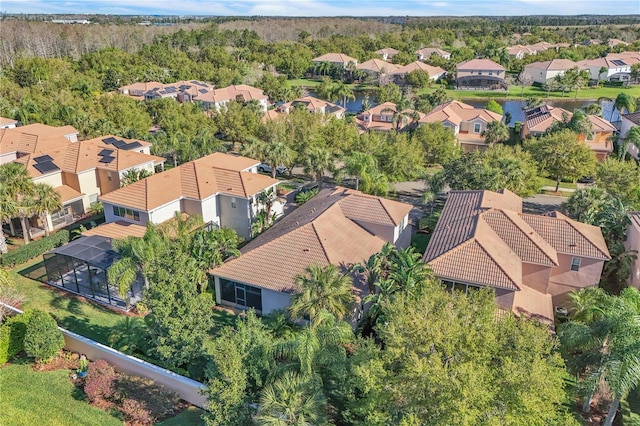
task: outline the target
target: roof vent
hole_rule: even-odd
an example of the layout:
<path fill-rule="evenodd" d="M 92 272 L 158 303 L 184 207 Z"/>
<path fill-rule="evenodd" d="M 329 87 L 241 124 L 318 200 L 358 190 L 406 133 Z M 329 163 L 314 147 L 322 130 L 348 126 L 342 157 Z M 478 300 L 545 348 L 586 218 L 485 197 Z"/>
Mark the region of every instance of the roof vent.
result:
<path fill-rule="evenodd" d="M 311 250 L 307 248 L 306 248 L 302 250 L 304 251 L 302 252 L 308 252 Z"/>
<path fill-rule="evenodd" d="M 569 247 L 577 247 L 577 244 L 573 243 L 569 244 Z"/>

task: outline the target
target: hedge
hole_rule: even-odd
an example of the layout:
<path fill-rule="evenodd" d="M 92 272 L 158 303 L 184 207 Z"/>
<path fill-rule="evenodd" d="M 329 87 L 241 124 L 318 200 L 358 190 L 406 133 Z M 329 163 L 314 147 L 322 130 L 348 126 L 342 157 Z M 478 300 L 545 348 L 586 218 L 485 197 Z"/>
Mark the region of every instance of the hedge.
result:
<path fill-rule="evenodd" d="M 10 360 L 24 349 L 24 338 L 26 333 L 27 325 L 31 316 L 31 311 L 26 311 L 25 313 L 9 318 L 0 328 L 0 366 Z"/>
<path fill-rule="evenodd" d="M 50 250 L 69 242 L 70 233 L 66 230 L 61 230 L 54 234 L 31 242 L 7 253 L 0 256 L 0 266 L 11 267 L 24 263 L 45 253 Z"/>

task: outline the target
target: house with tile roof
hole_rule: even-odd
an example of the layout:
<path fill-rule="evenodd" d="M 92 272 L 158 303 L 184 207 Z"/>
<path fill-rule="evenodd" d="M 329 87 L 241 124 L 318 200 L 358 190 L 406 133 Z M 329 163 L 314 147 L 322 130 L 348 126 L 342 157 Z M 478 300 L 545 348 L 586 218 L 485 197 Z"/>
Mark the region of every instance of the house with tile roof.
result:
<path fill-rule="evenodd" d="M 621 52 L 619 53 L 610 53 L 605 57 L 582 60 L 577 63 L 582 67 L 589 70 L 591 80 L 619 81 L 628 82 L 630 79 L 631 67 L 635 64 L 640 63 L 640 52 Z M 602 73 L 599 71 L 603 68 L 606 68 L 606 72 Z"/>
<path fill-rule="evenodd" d="M 629 213 L 630 223 L 626 235 L 626 240 L 624 241 L 624 245 L 627 250 L 637 250 L 637 257 L 633 262 L 631 269 L 631 275 L 629 278 L 629 285 L 638 288 L 640 291 L 640 211 L 638 211 Z"/>
<path fill-rule="evenodd" d="M 383 61 L 387 61 L 391 60 L 394 56 L 398 54 L 400 52 L 396 49 L 392 48 L 384 48 L 376 51 L 374 53 L 381 56 Z"/>
<path fill-rule="evenodd" d="M 544 323 L 553 324 L 554 307 L 564 307 L 569 292 L 598 284 L 605 261 L 609 260 L 610 256 L 600 228 L 574 221 L 557 211 L 545 216 L 522 213 L 522 198 L 507 190 L 497 192 L 481 191 L 451 191 L 424 255 L 423 259 L 447 287 L 467 292 L 476 288 L 488 287 L 495 290 L 496 303 L 500 309 L 540 320 Z"/>
<path fill-rule="evenodd" d="M 525 65 L 522 74 L 525 79 L 542 84 L 548 80 L 564 74 L 568 70 L 575 68 L 584 69 L 575 62 L 567 59 L 552 59 L 554 60 L 546 61 L 536 62 Z"/>
<path fill-rule="evenodd" d="M 537 136 L 544 134 L 555 122 L 568 121 L 574 114 L 562 108 L 543 105 L 542 106 L 531 108 L 524 111 L 525 117 L 522 127 L 522 137 Z M 607 158 L 613 150 L 612 136 L 616 129 L 612 124 L 603 118 L 595 115 L 587 115 L 591 124 L 591 132 L 586 135 L 578 135 L 579 139 L 588 145 L 594 152 L 599 160 L 601 161 Z"/>
<path fill-rule="evenodd" d="M 507 90 L 507 85 L 505 81 L 506 71 L 504 67 L 489 59 L 474 59 L 462 62 L 456 65 L 456 80 L 455 84 L 458 89 L 471 89 L 480 88 L 490 90 Z"/>
<path fill-rule="evenodd" d="M 17 126 L 18 121 L 13 119 L 2 117 L 0 117 L 0 129 L 13 128 Z"/>
<path fill-rule="evenodd" d="M 416 124 L 425 115 L 419 111 L 409 110 L 399 111 L 395 103 L 390 102 L 386 102 L 370 109 L 362 112 L 355 117 L 354 121 L 361 133 L 372 131 L 388 132 L 393 130 L 398 131 L 404 130 L 410 126 Z"/>
<path fill-rule="evenodd" d="M 251 225 L 256 216 L 263 207 L 259 201 L 259 193 L 275 189 L 279 181 L 257 173 L 258 160 L 221 153 L 215 153 L 184 164 L 164 172 L 156 174 L 99 197 L 104 206 L 106 223 L 123 220 L 145 226 L 147 222 L 159 224 L 173 218 L 177 212 L 201 216 L 206 223 L 211 222 L 220 227 L 232 228 L 242 237 L 246 239 L 251 238 Z M 280 201 L 273 204 L 271 214 L 281 215 L 284 202 Z"/>
<path fill-rule="evenodd" d="M 390 73 L 394 80 L 396 84 L 404 84 L 406 75 L 412 72 L 419 70 L 426 72 L 429 76 L 430 80 L 434 81 L 434 82 L 442 78 L 446 75 L 446 71 L 440 67 L 435 67 L 424 63 L 420 61 L 415 61 L 409 64 L 398 68 Z"/>
<path fill-rule="evenodd" d="M 130 96 L 139 100 L 148 100 L 166 98 L 171 98 L 180 102 L 190 102 L 195 100 L 201 95 L 214 89 L 214 86 L 207 83 L 195 80 L 183 81 L 165 84 L 157 82 L 139 82 L 124 86 L 119 88 L 119 93 Z"/>
<path fill-rule="evenodd" d="M 461 147 L 467 152 L 487 147 L 482 133 L 486 130 L 488 123 L 495 121 L 501 121 L 503 116 L 494 112 L 481 108 L 477 108 L 459 101 L 454 100 L 438 106 L 431 111 L 419 120 L 419 124 L 435 122 L 440 122 L 446 127 L 452 129 Z"/>
<path fill-rule="evenodd" d="M 220 111 L 229 101 L 237 101 L 242 103 L 246 103 L 252 101 L 256 101 L 259 105 L 263 112 L 267 112 L 268 102 L 268 98 L 261 89 L 244 84 L 239 85 L 234 85 L 222 88 L 214 89 L 201 94 L 197 99 L 198 102 L 201 102 L 206 110 Z"/>
<path fill-rule="evenodd" d="M 209 271 L 215 280 L 216 303 L 241 309 L 255 308 L 258 313 L 267 314 L 278 309 L 284 309 L 289 306 L 292 295 L 299 290 L 295 283 L 296 276 L 304 273 L 305 268 L 312 264 L 324 266 L 331 264 L 338 266 L 346 274 L 351 265 L 362 262 L 381 249 L 387 241 L 403 249 L 410 244 L 411 228 L 408 223 L 408 214 L 412 207 L 407 204 L 365 194 L 358 191 L 338 187 L 331 189 L 326 189 L 282 219 L 269 229 L 240 249 L 241 255 Z M 363 291 L 362 285 L 356 281 L 354 291 Z"/>
<path fill-rule="evenodd" d="M 358 60 L 345 54 L 331 52 L 333 53 L 327 53 L 318 57 L 312 59 L 312 63 L 317 64 L 321 63 L 326 62 L 333 65 L 345 68 L 351 63 L 358 65 Z"/>
<path fill-rule="evenodd" d="M 430 59 L 431 55 L 435 54 L 447 60 L 451 58 L 451 53 L 443 50 L 439 48 L 430 47 L 420 49 L 415 52 L 419 61 L 424 61 Z"/>
<path fill-rule="evenodd" d="M 536 52 L 531 49 L 527 46 L 518 44 L 519 45 L 514 45 L 507 48 L 507 53 L 512 57 L 516 59 L 523 59 L 525 56 L 530 55 L 536 54 Z"/>
<path fill-rule="evenodd" d="M 380 59 L 375 58 L 357 65 L 355 68 L 364 72 L 371 77 L 378 78 L 382 75 L 393 73 L 395 71 L 400 67 L 396 64 L 390 63 Z"/>
<path fill-rule="evenodd" d="M 346 110 L 339 105 L 317 98 L 309 96 L 295 99 L 285 103 L 275 109 L 280 113 L 289 114 L 294 108 L 304 108 L 311 113 L 315 113 L 322 114 L 329 117 L 343 118 Z"/>
<path fill-rule="evenodd" d="M 34 183 L 44 183 L 50 185 L 61 197 L 62 208 L 55 212 L 50 212 L 46 219 L 49 230 L 54 230 L 68 225 L 82 218 L 93 202 L 97 201 L 99 196 L 120 188 L 122 176 L 130 170 L 145 170 L 153 174 L 157 166 L 163 166 L 166 159 L 148 154 L 150 146 L 149 142 L 118 138 L 114 136 L 103 136 L 94 139 L 64 144 L 35 151 L 21 156 L 13 161 L 23 164 Z M 44 233 L 44 225 L 38 216 L 29 219 L 31 237 L 38 236 Z M 45 147 L 38 143 L 39 148 Z"/>
<path fill-rule="evenodd" d="M 57 127 L 42 125 L 36 126 L 32 125 L 0 129 L 0 164 L 11 162 L 22 156 L 41 151 L 45 151 L 54 148 L 64 147 L 77 140 L 78 132 L 72 126 Z"/>
<path fill-rule="evenodd" d="M 640 127 L 640 112 L 635 112 L 622 115 L 621 120 L 619 134 L 619 138 L 622 139 L 626 138 L 627 134 L 631 128 L 636 127 Z M 637 160 L 640 161 L 640 147 L 636 146 L 636 145 L 632 143 L 628 145 L 627 150 L 629 154 Z"/>

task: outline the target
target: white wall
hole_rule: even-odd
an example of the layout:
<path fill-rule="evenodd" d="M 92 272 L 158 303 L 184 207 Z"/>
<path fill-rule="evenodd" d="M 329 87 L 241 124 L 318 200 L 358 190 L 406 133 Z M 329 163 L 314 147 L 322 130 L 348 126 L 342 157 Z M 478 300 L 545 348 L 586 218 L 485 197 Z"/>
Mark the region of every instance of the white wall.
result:
<path fill-rule="evenodd" d="M 279 309 L 283 310 L 287 308 L 291 303 L 291 295 L 289 294 L 283 293 L 261 288 L 262 292 L 262 314 L 266 315 L 274 311 Z"/>
<path fill-rule="evenodd" d="M 181 201 L 182 200 L 178 199 L 171 202 L 149 212 L 149 220 L 154 224 L 159 224 L 173 218 L 176 212 L 181 212 Z"/>

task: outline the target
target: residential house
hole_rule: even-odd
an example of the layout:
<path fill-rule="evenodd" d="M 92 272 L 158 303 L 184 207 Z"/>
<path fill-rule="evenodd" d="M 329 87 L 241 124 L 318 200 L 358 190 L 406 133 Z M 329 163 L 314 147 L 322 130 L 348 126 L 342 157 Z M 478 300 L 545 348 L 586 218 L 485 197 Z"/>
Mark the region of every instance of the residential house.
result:
<path fill-rule="evenodd" d="M 429 47 L 420 49 L 415 52 L 419 61 L 427 60 L 434 54 L 438 55 L 444 59 L 449 60 L 451 57 L 451 53 L 438 48 L 432 47 Z"/>
<path fill-rule="evenodd" d="M 3 117 L 0 117 L 0 129 L 13 128 L 15 128 L 18 122 L 19 121 Z"/>
<path fill-rule="evenodd" d="M 609 39 L 607 43 L 608 46 L 610 47 L 614 47 L 620 45 L 627 46 L 630 44 L 622 40 L 616 39 Z"/>
<path fill-rule="evenodd" d="M 288 114 L 295 108 L 305 108 L 311 113 L 317 113 L 337 118 L 344 118 L 345 108 L 333 103 L 324 100 L 309 96 L 299 98 L 283 104 L 277 108 L 277 112 Z"/>
<path fill-rule="evenodd" d="M 118 89 L 119 93 L 130 96 L 138 100 L 145 100 L 145 93 L 155 89 L 156 90 L 163 89 L 165 84 L 158 82 L 151 81 L 153 82 L 138 82 L 128 85 L 123 86 Z"/>
<path fill-rule="evenodd" d="M 536 54 L 540 52 L 543 52 L 550 49 L 556 49 L 556 45 L 548 42 L 542 41 L 537 43 L 528 45 L 527 46 L 531 51 L 536 52 L 533 54 Z"/>
<path fill-rule="evenodd" d="M 630 79 L 631 67 L 635 64 L 640 63 L 640 52 L 622 52 L 620 53 L 609 53 L 605 58 L 590 59 L 579 61 L 578 64 L 582 67 L 589 70 L 591 80 L 619 81 L 628 82 Z M 604 68 L 607 71 L 601 72 Z"/>
<path fill-rule="evenodd" d="M 62 136 L 63 137 L 71 142 L 78 142 L 78 131 L 72 126 L 68 125 L 59 127 L 51 126 L 39 123 L 33 123 L 26 125 L 20 126 L 19 131 L 23 133 L 34 135 L 38 137 L 45 137 L 45 138 Z"/>
<path fill-rule="evenodd" d="M 582 288 L 597 286 L 605 263 L 610 256 L 600 228 L 575 221 L 556 211 L 548 215 L 525 214 L 522 209 L 522 199 L 508 190 L 497 192 L 479 191 L 451 191 L 422 260 L 430 265 L 436 277 L 441 279 L 448 288 L 468 292 L 474 289 L 488 287 L 494 289 L 497 306 L 502 310 L 537 319 L 544 323 L 553 324 L 555 307 L 566 307 L 568 293 Z"/>
<path fill-rule="evenodd" d="M 522 137 L 535 136 L 543 134 L 556 122 L 567 121 L 571 119 L 573 113 L 558 107 L 545 105 L 529 109 L 524 111 L 525 117 L 522 127 Z M 592 128 L 590 133 L 586 135 L 579 135 L 580 140 L 586 143 L 595 153 L 599 161 L 606 159 L 613 150 L 612 136 L 616 129 L 610 122 L 596 115 L 588 115 Z"/>
<path fill-rule="evenodd" d="M 536 52 L 531 49 L 527 46 L 518 44 L 518 45 L 511 46 L 507 48 L 508 55 L 516 59 L 522 59 L 525 57 L 524 56 L 537 54 L 536 53 Z"/>
<path fill-rule="evenodd" d="M 372 59 L 357 65 L 355 69 L 361 70 L 371 77 L 378 78 L 384 75 L 392 73 L 397 70 L 400 66 L 375 58 L 377 59 Z"/>
<path fill-rule="evenodd" d="M 364 194 L 358 191 L 338 187 L 333 189 L 326 189 L 282 219 L 272 227 L 240 249 L 241 255 L 210 271 L 215 280 L 216 303 L 245 310 L 253 307 L 258 313 L 267 314 L 278 309 L 286 309 L 290 304 L 292 295 L 300 290 L 295 281 L 296 276 L 304 274 L 305 268 L 312 264 L 324 266 L 331 264 L 338 266 L 343 273 L 348 273 L 350 266 L 364 261 L 381 249 L 387 241 L 402 249 L 410 245 L 411 229 L 407 218 L 412 206 L 407 204 Z M 354 291 L 361 292 L 364 286 L 362 280 L 355 280 Z"/>
<path fill-rule="evenodd" d="M 440 67 L 434 67 L 419 61 L 415 61 L 405 66 L 399 67 L 390 74 L 394 79 L 397 84 L 404 84 L 406 75 L 414 71 L 420 70 L 426 72 L 429 76 L 431 81 L 436 81 L 442 78 L 446 75 L 446 71 Z"/>
<path fill-rule="evenodd" d="M 640 126 L 640 112 L 625 114 L 621 116 L 621 122 L 620 126 L 619 137 L 621 140 L 627 137 L 627 134 L 631 128 Z M 629 154 L 635 158 L 635 159 L 640 161 L 640 148 L 634 144 L 630 143 L 627 150 Z"/>
<path fill-rule="evenodd" d="M 104 136 L 97 138 L 58 146 L 20 156 L 15 162 L 24 164 L 34 183 L 45 183 L 53 187 L 61 196 L 62 208 L 55 212 L 51 212 L 46 219 L 49 230 L 57 229 L 68 225 L 83 217 L 92 202 L 97 201 L 99 196 L 120 188 L 122 176 L 130 170 L 146 170 L 153 174 L 156 166 L 162 166 L 166 159 L 148 154 L 150 144 L 148 142 L 117 138 L 113 136 Z M 44 225 L 37 216 L 29 220 L 31 237 L 38 236 L 44 232 Z"/>
<path fill-rule="evenodd" d="M 602 41 L 598 39 L 587 39 L 580 43 L 583 46 L 591 46 L 598 45 L 602 44 Z"/>
<path fill-rule="evenodd" d="M 218 226 L 232 228 L 242 237 L 246 239 L 251 237 L 251 225 L 257 214 L 264 208 L 259 201 L 259 194 L 264 191 L 274 191 L 279 181 L 257 173 L 257 168 L 260 162 L 249 158 L 219 153 L 216 153 L 181 165 L 175 168 L 154 175 L 99 197 L 104 206 L 106 222 L 124 221 L 144 225 L 148 222 L 159 224 L 171 219 L 178 213 L 194 214 L 202 217 L 205 222 L 211 222 Z M 280 215 L 283 210 L 283 201 L 277 201 L 273 205 L 270 213 Z"/>
<path fill-rule="evenodd" d="M 0 129 L 0 164 L 11 162 L 22 156 L 41 151 L 46 151 L 53 148 L 64 147 L 72 143 L 70 139 L 77 140 L 77 131 L 69 126 L 58 128 L 47 126 L 51 131 L 43 133 L 42 128 L 33 127 L 33 125 L 11 128 L 6 128 Z M 25 131 L 25 127 L 29 132 Z"/>
<path fill-rule="evenodd" d="M 399 111 L 395 103 L 389 102 L 385 102 L 361 113 L 354 120 L 361 133 L 369 131 L 382 131 L 386 132 L 394 130 L 400 131 L 405 129 L 412 124 L 417 123 L 419 119 L 425 115 L 417 111 L 411 110 Z"/>
<path fill-rule="evenodd" d="M 164 98 L 171 98 L 181 102 L 190 102 L 196 100 L 202 94 L 214 89 L 214 86 L 208 84 L 197 80 L 191 80 L 189 81 L 181 81 L 165 84 L 157 82 L 143 82 L 130 84 L 119 88 L 121 94 L 127 95 L 139 100 L 148 100 Z"/>
<path fill-rule="evenodd" d="M 631 266 L 631 275 L 629 279 L 629 285 L 638 288 L 640 291 L 640 211 L 629 212 L 630 223 L 628 228 L 624 245 L 627 250 L 635 250 L 639 253 L 636 253 L 637 257 L 633 262 Z"/>
<path fill-rule="evenodd" d="M 456 87 L 459 89 L 470 89 L 479 88 L 491 90 L 507 90 L 507 85 L 505 81 L 505 68 L 502 66 L 488 59 L 474 59 L 457 64 L 456 69 Z"/>
<path fill-rule="evenodd" d="M 354 66 L 358 64 L 358 60 L 357 59 L 341 53 L 328 53 L 315 58 L 311 60 L 315 64 L 327 62 L 335 66 L 346 68 L 352 62 Z"/>
<path fill-rule="evenodd" d="M 431 111 L 419 120 L 419 124 L 435 122 L 441 122 L 444 126 L 452 129 L 456 137 L 462 148 L 466 151 L 471 151 L 486 147 L 484 136 L 482 134 L 486 129 L 489 123 L 495 121 L 501 121 L 503 116 L 494 112 L 481 108 L 477 108 L 459 101 L 454 100 L 438 106 Z"/>
<path fill-rule="evenodd" d="M 554 60 L 537 62 L 525 65 L 522 74 L 525 79 L 538 83 L 543 84 L 548 80 L 555 78 L 556 76 L 563 75 L 568 70 L 575 68 L 582 69 L 577 63 L 567 59 L 552 59 Z"/>
<path fill-rule="evenodd" d="M 200 95 L 197 100 L 202 103 L 205 109 L 218 111 L 230 101 L 237 101 L 242 103 L 246 103 L 252 101 L 256 101 L 263 112 L 267 112 L 268 102 L 268 96 L 260 89 L 247 85 L 243 84 L 230 86 L 209 91 Z"/>
<path fill-rule="evenodd" d="M 399 53 L 399 51 L 393 48 L 385 48 L 375 51 L 374 53 L 381 56 L 383 61 L 389 61 L 393 59 L 393 57 Z"/>

